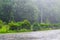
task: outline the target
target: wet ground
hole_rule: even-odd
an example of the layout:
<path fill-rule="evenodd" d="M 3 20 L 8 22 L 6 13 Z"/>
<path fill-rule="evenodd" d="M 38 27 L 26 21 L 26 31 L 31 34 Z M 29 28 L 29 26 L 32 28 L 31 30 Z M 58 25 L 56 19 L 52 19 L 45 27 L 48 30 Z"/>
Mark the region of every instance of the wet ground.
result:
<path fill-rule="evenodd" d="M 51 30 L 47 31 L 43 31 L 33 32 L 24 33 L 20 33 L 12 34 L 13 33 L 9 34 L 11 33 L 7 34 L 0 34 L 0 40 L 60 40 L 60 30 Z"/>

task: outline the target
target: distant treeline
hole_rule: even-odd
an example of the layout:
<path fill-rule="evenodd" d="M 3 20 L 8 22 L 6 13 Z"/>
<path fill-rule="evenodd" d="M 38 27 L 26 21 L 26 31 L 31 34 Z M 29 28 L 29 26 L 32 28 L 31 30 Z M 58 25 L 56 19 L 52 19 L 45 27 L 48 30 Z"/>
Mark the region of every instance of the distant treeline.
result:
<path fill-rule="evenodd" d="M 36 0 L 36 3 L 35 0 L 0 0 L 0 19 L 8 23 L 9 22 L 12 20 L 17 21 L 21 21 L 25 19 L 29 20 L 31 23 L 35 22 L 36 21 L 40 23 L 41 19 L 41 14 L 43 14 L 42 17 L 44 23 L 49 23 L 50 22 L 51 23 L 59 23 L 60 21 L 60 11 L 58 9 L 60 8 L 57 6 L 53 6 L 51 7 L 47 6 L 49 5 L 43 2 L 45 1 L 40 0 Z M 52 3 L 50 6 L 53 5 Z M 44 5 L 46 4 L 46 6 Z M 48 0 L 48 1 L 49 1 L 50 0 Z M 41 3 L 41 4 L 40 5 L 40 3 Z M 56 12 L 56 10 L 57 10 L 57 11 Z M 47 21 L 48 21 L 48 22 L 47 22 Z"/>
<path fill-rule="evenodd" d="M 37 21 L 38 19 L 38 15 L 39 11 L 38 13 L 38 7 L 31 1 L 33 0 L 0 0 L 0 19 L 8 23 L 9 22 L 12 20 L 17 21 L 21 21 L 25 19 L 29 20 L 31 22 Z"/>

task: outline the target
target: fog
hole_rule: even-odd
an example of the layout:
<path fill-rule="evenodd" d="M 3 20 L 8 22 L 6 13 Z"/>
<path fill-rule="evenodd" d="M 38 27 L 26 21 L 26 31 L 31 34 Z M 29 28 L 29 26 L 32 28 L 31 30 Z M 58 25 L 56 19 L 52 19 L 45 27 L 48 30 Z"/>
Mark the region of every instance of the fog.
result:
<path fill-rule="evenodd" d="M 0 5 L 4 5 L 3 8 L 4 8 L 4 6 L 8 5 L 8 7 L 5 8 L 5 9 L 3 9 L 5 11 L 6 10 L 6 13 L 10 14 L 8 13 L 8 10 L 10 11 L 10 9 L 13 14 L 12 15 L 14 18 L 15 21 L 20 21 L 25 19 L 28 19 L 29 21 L 31 21 L 31 22 L 41 22 L 41 21 L 45 23 L 59 23 L 60 22 L 60 0 L 8 0 L 8 1 L 7 0 L 0 0 Z M 9 8 L 9 9 L 8 9 Z M 6 9 L 7 9 L 7 10 Z"/>
<path fill-rule="evenodd" d="M 59 9 L 60 5 L 60 0 L 28 0 L 30 1 L 26 1 L 27 6 L 31 5 L 29 6 L 31 6 L 30 10 L 33 6 L 33 8 L 36 7 L 38 12 L 37 14 L 36 12 L 36 16 L 35 13 L 32 13 L 35 15 L 34 18 L 36 18 L 36 22 L 37 21 L 41 22 L 41 15 L 42 13 L 42 18 L 43 22 L 47 23 L 46 22 L 46 20 L 47 20 L 53 23 L 57 23 L 60 22 L 60 17 L 59 19 L 60 15 L 59 12 L 60 14 L 60 7 Z M 30 14 L 28 15 L 32 16 L 31 17 L 33 20 L 32 15 L 30 15 L 31 13 L 29 12 Z M 27 16 L 28 14 L 25 13 Z M 21 1 L 23 2 L 25 0 Z M 26 7 L 25 9 L 27 9 Z M 31 11 L 33 12 L 33 10 Z M 19 3 L 20 5 L 20 2 Z M 25 4 L 24 3 L 24 5 L 25 5 Z M 28 6 L 28 8 L 29 8 L 29 7 Z M 29 17 L 28 16 L 28 18 L 29 18 Z"/>
<path fill-rule="evenodd" d="M 53 22 L 59 22 L 60 18 L 59 19 L 60 15 L 60 7 L 59 9 L 60 5 L 60 0 L 37 0 L 36 2 L 38 7 L 40 11 L 41 14 L 42 12 L 43 16 L 43 20 L 45 17 L 45 21 L 47 17 L 48 21 L 55 23 Z"/>

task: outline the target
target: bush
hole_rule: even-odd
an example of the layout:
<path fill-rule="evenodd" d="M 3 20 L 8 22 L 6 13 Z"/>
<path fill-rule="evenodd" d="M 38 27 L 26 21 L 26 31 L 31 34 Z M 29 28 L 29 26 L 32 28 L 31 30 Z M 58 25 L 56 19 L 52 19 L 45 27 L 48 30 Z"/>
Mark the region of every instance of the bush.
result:
<path fill-rule="evenodd" d="M 34 31 L 36 31 L 40 30 L 40 25 L 38 23 L 34 23 L 32 27 L 33 32 Z"/>
<path fill-rule="evenodd" d="M 49 28 L 50 24 L 40 24 L 40 26 L 42 29 Z"/>
<path fill-rule="evenodd" d="M 26 32 L 33 31 L 46 30 L 53 29 L 57 28 L 55 29 L 60 28 L 60 24 L 47 24 L 41 23 L 43 24 L 36 23 L 35 22 L 32 26 L 28 20 L 25 20 L 20 22 L 16 22 L 12 21 L 7 24 L 5 24 L 1 19 L 0 21 L 0 33 L 4 33 L 11 32 L 9 33 L 14 32 Z"/>
<path fill-rule="evenodd" d="M 31 29 L 31 25 L 29 21 L 28 20 L 24 20 L 21 26 L 22 29 L 26 29 L 30 30 Z"/>
<path fill-rule="evenodd" d="M 20 32 L 28 32 L 28 30 L 26 29 L 21 29 Z"/>
<path fill-rule="evenodd" d="M 21 22 L 15 22 L 11 21 L 9 24 L 10 28 L 10 30 L 14 30 L 19 31 L 21 29 L 26 29 L 30 30 L 31 29 L 31 25 L 29 21 L 27 20 L 25 20 Z"/>
<path fill-rule="evenodd" d="M 60 28 L 60 24 L 53 24 L 52 27 L 53 25 L 53 29 L 59 29 Z"/>
<path fill-rule="evenodd" d="M 19 27 L 18 23 L 11 21 L 9 24 L 10 28 L 8 29 L 12 30 L 16 30 L 17 31 Z"/>
<path fill-rule="evenodd" d="M 1 29 L 0 28 L 0 33 L 7 33 L 9 30 L 9 26 L 7 25 L 3 25 Z"/>
<path fill-rule="evenodd" d="M 4 24 L 5 26 L 5 24 L 1 19 L 0 22 L 0 27 L 1 29 Z"/>

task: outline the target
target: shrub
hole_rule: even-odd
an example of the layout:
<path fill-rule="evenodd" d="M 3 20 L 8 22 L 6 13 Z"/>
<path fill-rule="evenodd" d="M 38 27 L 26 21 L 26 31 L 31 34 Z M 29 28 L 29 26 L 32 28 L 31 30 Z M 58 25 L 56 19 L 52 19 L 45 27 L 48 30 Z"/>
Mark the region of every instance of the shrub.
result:
<path fill-rule="evenodd" d="M 59 29 L 60 28 L 60 24 L 53 24 L 53 28 L 55 29 Z"/>
<path fill-rule="evenodd" d="M 26 29 L 30 30 L 31 29 L 31 25 L 29 21 L 27 20 L 25 20 L 21 22 L 15 22 L 11 21 L 9 24 L 10 28 L 10 30 L 14 30 L 19 31 L 21 29 Z"/>
<path fill-rule="evenodd" d="M 1 29 L 0 28 L 0 33 L 7 33 L 9 30 L 9 26 L 7 25 L 3 25 Z"/>
<path fill-rule="evenodd" d="M 36 31 L 40 30 L 40 25 L 38 23 L 34 23 L 32 27 L 33 32 L 34 31 Z"/>
<path fill-rule="evenodd" d="M 50 25 L 48 24 L 40 24 L 40 27 L 43 28 L 49 28 Z"/>
<path fill-rule="evenodd" d="M 0 28 L 3 28 L 1 27 L 5 24 L 1 19 L 0 21 Z"/>
<path fill-rule="evenodd" d="M 21 29 L 20 32 L 28 32 L 28 30 L 26 29 Z"/>
<path fill-rule="evenodd" d="M 19 27 L 19 25 L 15 22 L 11 21 L 9 24 L 10 28 L 8 29 L 12 30 L 16 30 L 17 31 Z"/>
<path fill-rule="evenodd" d="M 22 30 L 23 28 L 26 29 L 30 30 L 31 29 L 31 25 L 29 21 L 28 20 L 24 20 L 21 26 Z"/>

